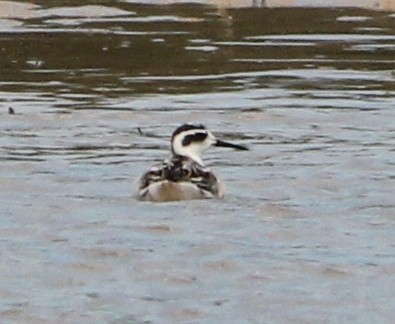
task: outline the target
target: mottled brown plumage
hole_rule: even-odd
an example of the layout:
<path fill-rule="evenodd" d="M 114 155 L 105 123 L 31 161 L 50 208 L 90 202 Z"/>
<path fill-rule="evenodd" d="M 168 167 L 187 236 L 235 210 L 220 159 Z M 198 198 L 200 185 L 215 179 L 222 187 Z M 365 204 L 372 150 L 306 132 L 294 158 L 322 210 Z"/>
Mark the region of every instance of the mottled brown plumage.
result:
<path fill-rule="evenodd" d="M 241 146 L 218 140 L 205 127 L 201 125 L 184 124 L 175 130 L 172 136 L 171 147 L 172 155 L 171 159 L 154 166 L 140 177 L 137 183 L 136 194 L 140 200 L 153 201 L 167 201 L 212 198 L 220 198 L 224 196 L 224 188 L 220 180 L 213 174 L 209 168 L 205 167 L 201 157 L 201 153 L 210 146 L 219 146 L 230 147 L 242 150 L 247 150 L 246 146 Z"/>

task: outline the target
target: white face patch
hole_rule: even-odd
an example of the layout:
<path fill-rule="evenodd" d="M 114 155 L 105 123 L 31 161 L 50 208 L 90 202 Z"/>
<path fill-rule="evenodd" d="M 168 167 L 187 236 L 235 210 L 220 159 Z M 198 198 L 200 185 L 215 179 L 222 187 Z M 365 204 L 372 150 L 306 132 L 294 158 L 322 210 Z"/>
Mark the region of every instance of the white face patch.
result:
<path fill-rule="evenodd" d="M 215 137 L 209 131 L 200 129 L 192 129 L 181 132 L 174 136 L 172 143 L 172 150 L 175 155 L 185 156 L 202 165 L 204 164 L 201 158 L 201 153 L 206 149 L 216 142 Z"/>

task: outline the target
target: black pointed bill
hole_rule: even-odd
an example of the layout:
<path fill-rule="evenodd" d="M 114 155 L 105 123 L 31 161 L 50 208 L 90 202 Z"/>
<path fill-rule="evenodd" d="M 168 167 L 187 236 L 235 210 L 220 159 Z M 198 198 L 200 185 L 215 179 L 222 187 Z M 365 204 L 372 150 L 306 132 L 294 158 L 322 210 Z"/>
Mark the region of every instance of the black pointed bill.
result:
<path fill-rule="evenodd" d="M 215 144 L 214 145 L 218 147 L 226 147 L 233 148 L 239 150 L 249 150 L 246 146 L 234 144 L 220 140 L 217 140 Z"/>

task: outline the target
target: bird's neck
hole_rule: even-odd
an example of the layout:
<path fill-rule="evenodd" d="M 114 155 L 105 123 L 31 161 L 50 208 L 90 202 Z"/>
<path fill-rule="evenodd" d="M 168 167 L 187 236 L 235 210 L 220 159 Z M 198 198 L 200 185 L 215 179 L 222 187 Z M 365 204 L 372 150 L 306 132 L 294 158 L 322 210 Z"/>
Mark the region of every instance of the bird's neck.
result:
<path fill-rule="evenodd" d="M 172 158 L 172 160 L 180 160 L 190 162 L 194 162 L 204 167 L 205 166 L 203 161 L 201 157 L 200 156 L 196 154 L 182 155 L 173 153 Z"/>

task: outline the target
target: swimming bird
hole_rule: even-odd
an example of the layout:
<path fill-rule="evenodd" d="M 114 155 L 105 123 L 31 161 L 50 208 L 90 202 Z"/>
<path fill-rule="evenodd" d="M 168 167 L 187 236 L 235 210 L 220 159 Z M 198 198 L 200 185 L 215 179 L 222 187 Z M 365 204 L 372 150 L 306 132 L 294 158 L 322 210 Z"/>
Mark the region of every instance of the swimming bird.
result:
<path fill-rule="evenodd" d="M 137 180 L 136 197 L 141 200 L 162 202 L 164 201 L 187 200 L 209 198 L 222 198 L 224 195 L 224 188 L 222 183 L 218 178 L 204 163 L 201 156 L 204 151 L 212 146 L 233 148 L 239 150 L 249 150 L 246 146 L 234 144 L 217 139 L 206 127 L 200 124 L 183 124 L 174 131 L 171 138 L 171 157 L 152 167 Z"/>

